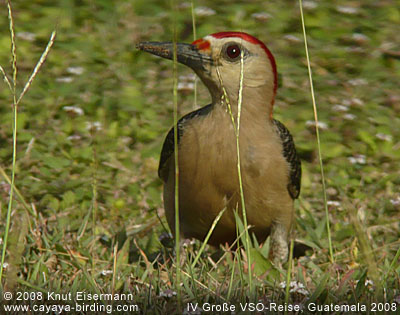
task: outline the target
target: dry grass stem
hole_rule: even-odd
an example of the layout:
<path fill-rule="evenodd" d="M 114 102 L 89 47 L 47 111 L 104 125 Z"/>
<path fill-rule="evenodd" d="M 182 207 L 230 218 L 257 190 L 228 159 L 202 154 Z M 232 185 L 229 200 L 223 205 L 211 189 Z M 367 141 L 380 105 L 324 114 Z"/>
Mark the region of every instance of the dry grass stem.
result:
<path fill-rule="evenodd" d="M 311 67 L 308 49 L 307 38 L 303 11 L 302 0 L 299 0 L 299 4 L 301 17 L 302 26 L 304 41 L 308 72 L 309 76 L 310 89 L 312 101 L 314 115 L 316 136 L 317 142 L 318 155 L 320 168 L 322 185 L 323 193 L 323 197 L 326 220 L 329 247 L 330 259 L 333 264 L 334 258 L 330 228 L 330 222 L 327 201 L 326 185 L 325 182 L 324 170 L 320 140 L 319 129 L 318 113 L 317 108 L 315 97 Z"/>
<path fill-rule="evenodd" d="M 56 31 L 55 29 L 52 33 L 47 45 L 39 60 L 24 87 L 17 101 L 17 106 L 21 100 L 29 89 L 34 79 L 38 73 L 40 69 L 46 60 L 47 57 L 54 43 L 56 36 Z"/>

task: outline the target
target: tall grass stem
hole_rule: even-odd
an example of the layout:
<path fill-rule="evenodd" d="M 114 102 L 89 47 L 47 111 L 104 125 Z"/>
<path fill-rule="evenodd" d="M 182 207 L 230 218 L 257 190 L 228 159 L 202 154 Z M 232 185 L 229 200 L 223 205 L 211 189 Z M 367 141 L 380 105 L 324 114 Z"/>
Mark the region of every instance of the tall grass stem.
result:
<path fill-rule="evenodd" d="M 178 304 L 178 309 L 181 309 L 181 277 L 180 254 L 180 230 L 179 207 L 179 175 L 178 132 L 179 132 L 178 125 L 178 94 L 177 89 L 178 85 L 177 68 L 177 45 L 176 12 L 175 2 L 172 0 L 173 20 L 173 110 L 174 132 L 174 155 L 175 177 L 174 197 L 175 211 L 175 240 L 176 262 L 176 285 Z"/>
<path fill-rule="evenodd" d="M 288 267 L 286 280 L 285 295 L 285 304 L 287 305 L 289 304 L 290 288 L 291 277 L 292 267 L 293 257 L 294 241 L 292 238 L 290 244 L 289 256 Z M 287 310 L 285 310 L 285 314 L 287 314 Z"/>
<path fill-rule="evenodd" d="M 18 189 L 18 188 L 14 186 L 14 190 L 20 201 L 25 209 L 26 210 L 30 213 L 29 214 L 35 217 L 37 217 L 37 214 L 33 208 L 29 206 L 21 193 Z M 11 185 L 11 180 L 2 167 L 0 167 L 0 173 L 9 185 Z"/>
<path fill-rule="evenodd" d="M 243 186 L 241 170 L 240 147 L 240 125 L 243 95 L 244 68 L 244 52 L 245 51 L 241 50 L 240 63 L 240 77 L 239 84 L 238 103 L 237 122 L 236 141 L 237 163 L 238 176 L 240 193 L 242 210 L 243 222 L 245 230 L 245 246 L 247 258 L 248 266 L 248 278 L 250 290 L 250 295 L 253 296 L 254 290 L 252 283 L 252 264 L 250 246 L 250 238 L 248 230 L 247 217 L 245 203 Z"/>
<path fill-rule="evenodd" d="M 54 30 L 51 35 L 46 47 L 35 67 L 30 76 L 23 89 L 23 90 L 19 96 L 17 102 L 17 106 L 21 100 L 26 93 L 29 89 L 33 81 L 40 69 L 44 63 L 54 43 L 57 34 L 56 30 Z"/>
<path fill-rule="evenodd" d="M 192 0 L 191 3 L 191 10 L 192 24 L 193 36 L 193 40 L 196 40 L 197 38 L 196 22 L 195 15 L 195 9 L 194 0 Z M 197 77 L 195 77 L 194 82 L 194 100 L 193 107 L 196 108 L 197 108 L 197 97 L 198 91 L 197 86 L 198 80 L 197 82 Z"/>
<path fill-rule="evenodd" d="M 326 225 L 328 237 L 329 249 L 330 259 L 333 264 L 334 260 L 333 249 L 332 244 L 330 226 L 329 214 L 327 202 L 327 197 L 325 180 L 323 164 L 321 149 L 318 118 L 317 108 L 313 84 L 312 73 L 309 56 L 307 40 L 305 23 L 302 4 L 302 0 L 299 0 L 299 4 L 301 17 L 302 26 L 304 41 L 307 63 L 309 78 L 311 95 L 313 107 L 316 134 L 318 153 L 319 162 L 320 168 L 323 193 L 323 197 L 324 205 L 326 220 Z"/>
<path fill-rule="evenodd" d="M 7 85 L 9 88 L 12 94 L 13 91 L 13 88 L 9 78 L 8 77 L 3 67 L 0 64 L 0 72 L 2 73 L 4 81 L 8 84 Z"/>
<path fill-rule="evenodd" d="M 252 280 L 251 267 L 250 244 L 245 206 L 243 189 L 241 172 L 240 163 L 239 138 L 240 127 L 237 125 L 240 124 L 240 115 L 242 103 L 243 79 L 243 52 L 241 52 L 241 63 L 239 88 L 238 99 L 238 110 L 236 123 L 233 115 L 232 108 L 228 94 L 224 85 L 222 77 L 218 65 L 216 68 L 216 72 L 223 91 L 223 99 L 227 106 L 227 110 L 231 118 L 232 124 L 233 125 L 236 139 L 237 163 L 238 176 L 241 201 L 243 218 L 244 222 L 243 221 L 245 232 L 245 240 L 244 244 L 246 251 L 247 258 L 249 269 L 249 285 L 251 289 L 251 295 L 253 292 Z"/>
<path fill-rule="evenodd" d="M 97 180 L 98 164 L 97 149 L 96 132 L 95 128 L 91 127 L 92 147 L 92 155 L 93 153 L 92 160 L 93 165 L 92 174 L 92 231 L 93 245 L 95 240 L 96 234 L 96 221 L 98 210 L 98 184 Z M 92 275 L 95 275 L 96 256 L 92 245 L 91 249 L 92 263 Z"/>
<path fill-rule="evenodd" d="M 56 31 L 53 32 L 47 45 L 39 60 L 36 64 L 34 69 L 18 98 L 17 97 L 17 76 L 18 72 L 17 63 L 17 54 L 15 32 L 13 13 L 11 4 L 11 0 L 6 0 L 8 11 L 9 26 L 11 42 L 12 68 L 13 72 L 12 79 L 12 85 L 6 73 L 2 67 L 0 67 L 0 71 L 3 75 L 4 79 L 11 90 L 13 102 L 12 104 L 13 112 L 13 120 L 12 131 L 13 139 L 12 144 L 13 146 L 12 161 L 11 180 L 9 180 L 10 186 L 9 200 L 8 205 L 6 221 L 1 258 L 0 271 L 0 286 L 2 278 L 7 245 L 10 225 L 14 194 L 14 189 L 21 200 L 24 206 L 32 214 L 23 198 L 15 186 L 16 161 L 17 145 L 17 133 L 18 111 L 18 105 L 28 90 L 39 71 L 41 67 L 44 63 L 54 43 Z M 36 218 L 36 212 L 32 209 L 34 213 L 33 214 Z M 6 174 L 3 174 L 3 177 L 7 178 Z"/>
<path fill-rule="evenodd" d="M 12 65 L 13 75 L 12 83 L 13 111 L 13 128 L 12 132 L 13 136 L 13 141 L 12 168 L 10 189 L 9 198 L 6 221 L 6 225 L 4 234 L 1 260 L 0 269 L 0 286 L 1 284 L 5 258 L 7 246 L 9 231 L 11 220 L 11 216 L 13 201 L 14 196 L 13 195 L 15 184 L 16 161 L 17 145 L 17 120 L 18 116 L 17 93 L 16 87 L 17 79 L 17 57 L 15 36 L 14 27 L 14 22 L 12 12 L 11 1 L 9 0 L 7 1 L 9 25 L 11 42 Z"/>
<path fill-rule="evenodd" d="M 214 230 L 221 217 L 226 210 L 226 208 L 223 208 L 214 220 L 203 242 L 192 264 L 192 268 L 194 269 L 196 264 L 197 263 L 207 244 L 210 237 L 211 237 L 212 233 Z"/>

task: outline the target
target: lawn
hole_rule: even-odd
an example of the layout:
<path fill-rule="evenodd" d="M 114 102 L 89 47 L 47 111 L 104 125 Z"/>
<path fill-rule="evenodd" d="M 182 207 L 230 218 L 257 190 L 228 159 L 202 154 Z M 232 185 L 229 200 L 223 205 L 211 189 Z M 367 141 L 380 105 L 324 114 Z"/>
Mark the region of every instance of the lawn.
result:
<path fill-rule="evenodd" d="M 0 292 L 13 292 L 14 299 L 3 304 L 14 302 L 20 292 L 31 293 L 15 303 L 28 305 L 74 303 L 106 307 L 113 303 L 103 298 L 77 300 L 78 292 L 89 294 L 131 294 L 114 303 L 139 308 L 129 310 L 144 313 L 195 313 L 194 304 L 211 313 L 227 311 L 221 307 L 234 305 L 238 314 L 245 302 L 305 306 L 365 305 L 369 310 L 390 311 L 400 308 L 400 88 L 400 13 L 397 1 L 303 1 L 308 43 L 319 122 L 321 150 L 325 177 L 327 201 L 325 205 L 299 5 L 297 1 L 181 1 L 137 0 L 39 0 L 35 1 L 12 1 L 17 61 L 16 92 L 20 94 L 46 46 L 53 31 L 57 32 L 54 44 L 31 86 L 18 105 L 14 200 L 10 214 L 10 226 Z M 189 42 L 211 33 L 228 30 L 245 31 L 265 42 L 274 55 L 278 66 L 279 84 L 274 116 L 286 125 L 293 135 L 302 163 L 303 174 L 300 199 L 296 202 L 296 220 L 292 237 L 311 247 L 305 256 L 291 260 L 280 269 L 272 266 L 267 258 L 267 246 L 253 244 L 251 252 L 254 263 L 249 269 L 245 250 L 205 248 L 196 264 L 192 264 L 202 242 L 186 241 L 181 250 L 181 283 L 176 282 L 176 256 L 171 244 L 162 244 L 159 237 L 168 231 L 162 203 L 162 183 L 157 175 L 158 161 L 164 137 L 173 124 L 173 62 L 135 50 L 138 41 L 172 41 L 175 28 L 179 42 Z M 0 244 L 4 246 L 13 164 L 13 96 L 6 82 L 1 80 L 0 91 Z M 209 92 L 187 67 L 178 66 L 178 116 L 209 103 Z M 0 63 L 13 86 L 13 72 L 7 1 L 0 3 Z M 328 210 L 333 259 L 330 255 L 325 206 Z M 306 309 L 307 313 L 334 313 L 333 309 Z M 53 294 L 73 294 L 65 299 L 52 300 Z M 289 279 L 290 291 L 284 288 Z"/>

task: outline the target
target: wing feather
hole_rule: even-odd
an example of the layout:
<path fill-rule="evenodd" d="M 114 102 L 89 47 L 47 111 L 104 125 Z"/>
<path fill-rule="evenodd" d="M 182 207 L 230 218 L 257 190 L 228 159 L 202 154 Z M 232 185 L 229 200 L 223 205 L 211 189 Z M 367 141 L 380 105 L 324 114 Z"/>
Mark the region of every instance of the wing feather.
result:
<path fill-rule="evenodd" d="M 171 128 L 168 133 L 166 137 L 162 148 L 159 165 L 158 172 L 159 177 L 165 182 L 167 181 L 169 172 L 168 167 L 169 164 L 167 162 L 174 153 L 174 128 Z M 202 116 L 207 114 L 211 111 L 212 105 L 210 104 L 197 110 L 191 112 L 187 114 L 180 119 L 177 124 L 178 128 L 178 146 L 181 137 L 184 134 L 185 124 L 190 121 L 197 118 L 197 117 Z"/>
<path fill-rule="evenodd" d="M 289 183 L 287 188 L 292 198 L 297 199 L 300 193 L 301 179 L 301 162 L 298 156 L 292 136 L 289 131 L 282 123 L 277 120 L 273 119 L 273 124 L 274 124 L 282 142 L 283 148 L 283 154 L 287 161 L 290 167 L 289 176 Z"/>

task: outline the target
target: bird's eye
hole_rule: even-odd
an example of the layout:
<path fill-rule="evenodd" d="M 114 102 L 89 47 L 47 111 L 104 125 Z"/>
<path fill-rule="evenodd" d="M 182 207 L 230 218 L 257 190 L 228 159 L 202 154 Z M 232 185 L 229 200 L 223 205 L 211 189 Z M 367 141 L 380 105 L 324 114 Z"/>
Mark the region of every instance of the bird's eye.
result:
<path fill-rule="evenodd" d="M 239 45 L 235 44 L 231 44 L 233 45 L 229 45 L 226 49 L 226 54 L 229 58 L 233 60 L 239 57 L 241 53 L 241 49 L 240 49 Z"/>

